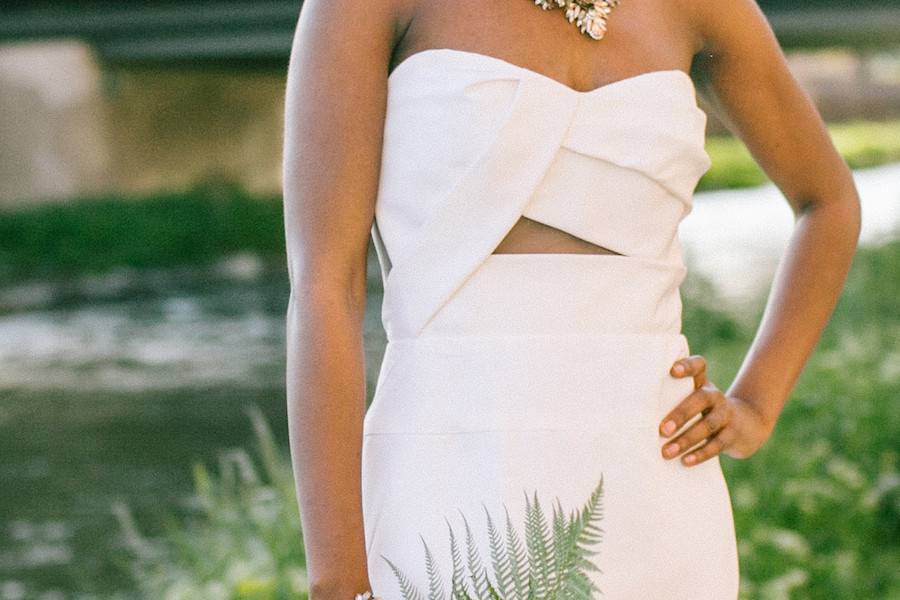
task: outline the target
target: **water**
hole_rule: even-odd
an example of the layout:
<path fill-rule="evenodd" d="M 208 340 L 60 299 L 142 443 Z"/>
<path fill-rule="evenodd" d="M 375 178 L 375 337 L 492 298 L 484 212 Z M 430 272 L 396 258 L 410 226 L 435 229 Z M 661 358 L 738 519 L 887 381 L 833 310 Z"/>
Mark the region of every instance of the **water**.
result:
<path fill-rule="evenodd" d="M 124 550 L 110 506 L 123 499 L 133 510 L 141 527 L 150 534 L 158 531 L 164 514 L 179 514 L 192 487 L 191 466 L 195 460 L 213 461 L 220 450 L 254 443 L 244 407 L 251 402 L 263 409 L 283 445 L 287 438 L 284 405 L 284 319 L 288 290 L 283 272 L 265 274 L 249 259 L 239 257 L 208 281 L 192 276 L 147 287 L 147 275 L 120 273 L 67 286 L 64 294 L 42 285 L 0 291 L 0 307 L 18 303 L 20 308 L 0 316 L 0 600 L 87 598 L 129 588 L 128 574 L 120 567 Z M 774 186 L 748 190 L 697 194 L 695 209 L 683 224 L 682 235 L 691 273 L 710 276 L 729 301 L 738 305 L 764 292 L 790 234 L 792 215 Z M 855 173 L 863 199 L 863 242 L 872 243 L 894 234 L 900 221 L 900 168 L 899 164 Z M 375 290 L 367 306 L 366 329 L 369 394 L 373 391 L 383 340 L 380 324 L 380 294 Z M 377 280 L 377 263 L 370 261 L 370 278 Z"/>
<path fill-rule="evenodd" d="M 147 534 L 159 533 L 165 514 L 181 514 L 192 489 L 191 465 L 199 459 L 211 464 L 221 450 L 255 443 L 244 407 L 251 403 L 260 406 L 285 448 L 287 437 L 284 403 L 284 313 L 289 292 L 285 275 L 247 281 L 218 281 L 194 290 L 161 290 L 159 295 L 9 313 L 0 317 L 0 542 L 0 599 L 99 597 L 130 588 L 130 580 L 121 565 L 125 549 L 110 507 L 119 499 L 126 502 Z M 380 295 L 375 293 L 367 306 L 367 356 L 371 394 L 384 340 L 380 325 Z"/>
<path fill-rule="evenodd" d="M 778 262 L 788 244 L 793 225 L 793 215 L 781 192 L 771 183 L 757 188 L 696 193 L 693 212 L 683 221 L 680 232 L 689 269 L 711 280 L 721 297 L 739 311 L 767 291 Z M 900 162 L 879 167 L 854 171 L 854 177 L 862 202 L 862 224 L 860 243 L 867 244 L 883 242 L 900 232 Z"/>

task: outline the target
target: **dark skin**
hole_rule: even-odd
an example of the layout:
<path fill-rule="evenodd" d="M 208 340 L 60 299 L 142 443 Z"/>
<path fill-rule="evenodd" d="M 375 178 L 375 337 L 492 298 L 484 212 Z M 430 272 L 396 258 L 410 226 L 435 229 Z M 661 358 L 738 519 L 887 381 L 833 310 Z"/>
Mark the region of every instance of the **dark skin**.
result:
<path fill-rule="evenodd" d="M 301 11 L 288 74 L 285 114 L 284 179 L 285 222 L 292 289 L 288 313 L 288 409 L 292 456 L 303 525 L 312 600 L 340 600 L 368 588 L 361 499 L 360 462 L 365 397 L 363 323 L 366 298 L 366 258 L 377 193 L 388 73 L 403 59 L 423 49 L 447 47 L 495 56 L 553 78 L 581 92 L 647 71 L 678 68 L 691 74 L 708 109 L 742 139 L 789 204 L 795 216 L 794 233 L 777 272 L 759 330 L 733 383 L 723 392 L 709 379 L 705 359 L 697 354 L 674 363 L 670 375 L 693 378 L 695 390 L 659 423 L 663 460 L 678 458 L 688 468 L 722 453 L 743 460 L 753 455 L 772 434 L 777 418 L 835 306 L 856 247 L 860 223 L 859 201 L 849 168 L 836 151 L 813 103 L 791 74 L 767 21 L 752 0 L 625 0 L 612 13 L 606 38 L 598 42 L 579 34 L 558 9 L 545 12 L 531 3 L 423 0 L 306 0 Z M 544 225 L 522 219 L 494 252 L 605 252 L 609 251 Z M 671 441 L 680 446 L 671 456 L 662 450 Z M 663 427 L 671 417 L 677 435 Z"/>

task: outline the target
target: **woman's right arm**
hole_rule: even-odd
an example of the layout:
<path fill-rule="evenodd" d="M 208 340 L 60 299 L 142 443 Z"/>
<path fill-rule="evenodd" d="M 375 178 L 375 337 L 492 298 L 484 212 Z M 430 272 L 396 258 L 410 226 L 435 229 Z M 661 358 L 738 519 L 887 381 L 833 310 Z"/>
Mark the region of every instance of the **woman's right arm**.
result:
<path fill-rule="evenodd" d="M 299 15 L 288 70 L 285 105 L 283 176 L 285 232 L 291 290 L 287 315 L 287 403 L 291 454 L 302 523 L 311 600 L 350 600 L 368 587 L 361 498 L 361 444 L 366 391 L 363 343 L 363 322 L 366 300 L 366 258 L 379 177 L 388 66 L 399 28 L 399 0 L 305 0 Z"/>

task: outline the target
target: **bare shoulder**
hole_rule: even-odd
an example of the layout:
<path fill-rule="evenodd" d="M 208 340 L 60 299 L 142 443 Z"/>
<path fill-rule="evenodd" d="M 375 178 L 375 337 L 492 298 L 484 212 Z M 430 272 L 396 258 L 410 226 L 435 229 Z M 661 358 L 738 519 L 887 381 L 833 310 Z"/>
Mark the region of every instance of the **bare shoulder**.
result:
<path fill-rule="evenodd" d="M 302 272 L 315 271 L 307 280 L 315 280 L 318 286 L 331 279 L 346 287 L 348 276 L 358 288 L 365 268 L 366 248 L 374 212 L 381 157 L 381 145 L 386 106 L 387 74 L 392 52 L 405 27 L 414 0 L 304 0 L 299 13 L 288 67 L 284 119 L 283 181 L 288 258 L 292 281 L 297 282 Z"/>
<path fill-rule="evenodd" d="M 388 59 L 391 50 L 402 34 L 419 0 L 304 0 L 300 9 L 291 58 L 295 61 L 302 58 L 312 67 L 326 69 L 338 66 L 343 73 L 363 72 Z"/>
<path fill-rule="evenodd" d="M 288 94 L 296 97 L 309 95 L 320 104 L 325 100 L 339 108 L 363 99 L 372 101 L 377 99 L 372 96 L 383 92 L 387 69 L 394 46 L 401 35 L 414 0 L 305 0 L 300 10 L 294 36 L 288 71 Z M 355 104 L 356 111 L 365 111 L 365 105 Z"/>
<path fill-rule="evenodd" d="M 698 92 L 706 101 L 712 112 L 743 140 L 759 164 L 796 209 L 812 199 L 827 195 L 822 192 L 841 184 L 846 185 L 849 178 L 849 169 L 834 147 L 824 123 L 813 101 L 790 71 L 786 57 L 767 18 L 755 0 L 677 0 L 689 14 L 698 41 L 693 73 L 698 81 Z"/>

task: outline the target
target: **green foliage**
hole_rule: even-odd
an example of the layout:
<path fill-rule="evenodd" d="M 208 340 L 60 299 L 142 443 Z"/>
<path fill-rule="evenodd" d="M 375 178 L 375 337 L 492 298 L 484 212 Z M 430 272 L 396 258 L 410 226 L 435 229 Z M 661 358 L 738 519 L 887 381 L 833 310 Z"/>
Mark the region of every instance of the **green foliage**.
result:
<path fill-rule="evenodd" d="M 184 524 L 170 519 L 160 540 L 149 539 L 140 533 L 127 507 L 121 504 L 113 507 L 129 552 L 128 567 L 134 576 L 144 597 L 172 600 L 281 600 L 305 598 L 308 590 L 299 515 L 290 463 L 279 450 L 261 412 L 253 406 L 248 410 L 257 440 L 257 460 L 241 449 L 225 452 L 220 457 L 218 473 L 214 473 L 201 463 L 194 466 L 196 518 Z"/>
<path fill-rule="evenodd" d="M 471 528 L 465 515 L 461 513 L 465 530 L 465 563 L 452 526 L 447 520 L 452 570 L 450 587 L 452 600 L 590 600 L 592 592 L 601 590 L 589 579 L 587 572 L 601 570 L 587 558 L 598 553 L 589 546 L 601 542 L 603 530 L 597 524 L 602 515 L 603 476 L 580 511 L 571 511 L 567 520 L 558 498 L 549 525 L 536 492 L 531 499 L 525 494 L 525 541 L 524 546 L 506 508 L 506 542 L 505 546 L 486 506 L 482 504 L 486 517 L 492 576 L 483 563 Z M 424 539 L 420 536 L 424 549 L 429 588 L 427 600 L 441 600 L 445 598 L 444 583 L 431 551 Z M 425 596 L 388 557 L 381 555 L 396 577 L 404 600 L 425 600 Z M 468 572 L 468 584 L 464 579 Z"/>
<path fill-rule="evenodd" d="M 689 273 L 681 288 L 681 293 L 684 298 L 682 314 L 683 330 L 691 343 L 691 351 L 695 353 L 703 353 L 708 346 L 708 342 L 713 341 L 718 344 L 736 342 L 745 340 L 748 333 L 743 322 L 719 303 L 714 288 L 710 282 L 695 273 Z"/>
<path fill-rule="evenodd" d="M 836 333 L 840 335 L 839 330 L 849 328 L 857 331 L 868 326 L 887 327 L 897 328 L 900 315 L 900 275 L 900 236 L 878 246 L 860 248 L 857 253 L 844 292 L 836 309 L 832 327 L 828 330 L 829 334 Z M 889 341 L 891 337 L 887 336 L 885 341 Z"/>
<path fill-rule="evenodd" d="M 790 600 L 900 598 L 900 474 L 900 414 L 895 405 L 900 392 L 900 242 L 896 239 L 880 245 L 859 248 L 835 313 L 782 412 L 772 437 L 750 460 L 737 460 L 723 455 L 721 464 L 730 488 L 740 552 L 741 599 L 767 598 Z M 724 390 L 749 346 L 752 331 L 737 325 L 734 337 L 720 336 L 704 320 L 704 310 L 687 309 L 684 327 L 693 347 L 708 355 L 711 379 Z M 697 297 L 686 295 L 685 307 L 711 302 L 703 286 L 696 286 Z"/>
<path fill-rule="evenodd" d="M 851 168 L 865 168 L 900 161 L 900 121 L 875 122 L 856 120 L 851 122 L 828 124 L 828 131 L 838 151 Z M 740 139 L 730 135 L 707 136 L 705 148 L 712 161 L 711 169 L 699 180 L 697 189 L 701 191 L 717 189 L 733 189 L 760 185 L 770 181 Z"/>
<path fill-rule="evenodd" d="M 720 189 L 733 189 L 756 186 L 767 182 L 767 178 L 740 139 L 729 135 L 707 136 L 705 148 L 711 159 L 712 163 L 711 168 L 700 178 L 696 190 L 701 191 Z"/>
<path fill-rule="evenodd" d="M 239 252 L 251 252 L 261 257 L 282 260 L 284 249 L 282 206 L 278 198 L 256 200 L 235 186 L 225 184 L 203 184 L 185 192 L 172 192 L 138 198 L 106 197 L 80 199 L 72 202 L 44 204 L 0 212 L 0 282 L 104 272 L 114 268 L 160 268 L 210 264 L 225 256 Z"/>

